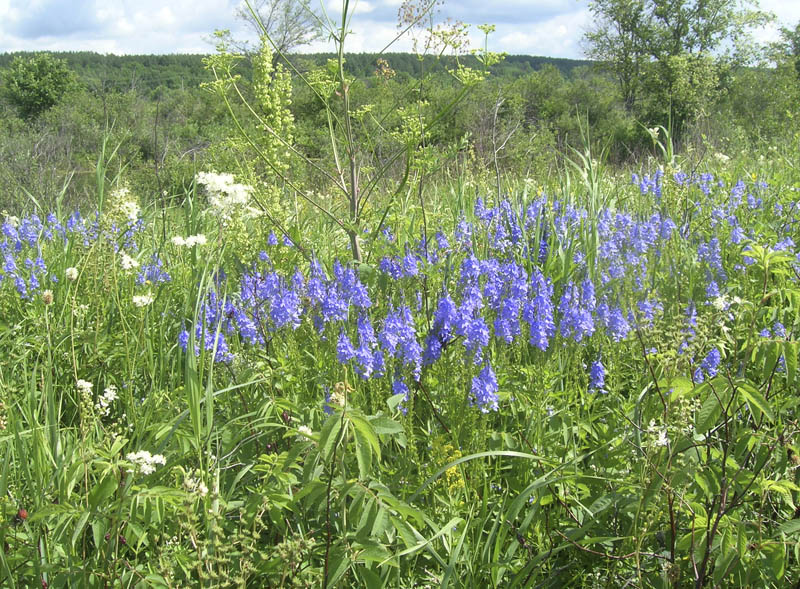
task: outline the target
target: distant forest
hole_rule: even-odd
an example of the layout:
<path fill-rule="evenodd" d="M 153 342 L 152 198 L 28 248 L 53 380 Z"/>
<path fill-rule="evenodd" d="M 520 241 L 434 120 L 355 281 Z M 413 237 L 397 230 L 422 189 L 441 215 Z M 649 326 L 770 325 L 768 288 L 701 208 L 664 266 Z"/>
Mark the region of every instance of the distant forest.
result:
<path fill-rule="evenodd" d="M 65 60 L 69 67 L 88 88 L 97 91 L 109 90 L 150 92 L 160 87 L 178 89 L 195 87 L 210 78 L 202 63 L 204 55 L 105 55 L 92 52 L 50 52 L 54 57 Z M 444 70 L 454 65 L 456 57 L 445 57 L 438 61 L 433 55 L 421 59 L 410 53 L 360 53 L 347 55 L 347 68 L 349 73 L 361 79 L 373 77 L 379 57 L 385 60 L 401 79 L 405 77 L 418 78 L 423 71 L 430 73 Z M 510 55 L 491 69 L 492 74 L 499 77 L 518 78 L 549 65 L 554 67 L 567 78 L 575 68 L 591 65 L 592 61 L 522 55 Z M 335 57 L 334 53 L 315 53 L 311 54 L 293 54 L 289 58 L 298 70 L 305 71 L 325 64 L 327 60 Z M 0 53 L 0 69 L 6 68 L 16 56 L 33 56 L 31 52 Z M 467 55 L 458 58 L 466 67 L 481 68 L 474 55 Z M 242 76 L 250 78 L 250 64 L 245 59 L 240 65 Z"/>

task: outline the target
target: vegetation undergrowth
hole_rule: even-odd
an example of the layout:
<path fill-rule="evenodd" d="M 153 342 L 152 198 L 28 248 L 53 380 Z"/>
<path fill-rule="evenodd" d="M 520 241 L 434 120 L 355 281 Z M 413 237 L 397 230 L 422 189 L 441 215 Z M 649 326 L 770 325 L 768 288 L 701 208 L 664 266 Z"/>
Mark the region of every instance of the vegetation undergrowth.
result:
<path fill-rule="evenodd" d="M 520 94 L 486 76 L 501 55 L 477 51 L 482 71 L 449 61 L 456 86 L 442 89 L 435 74 L 419 76 L 399 95 L 387 62 L 369 102 L 345 64 L 349 3 L 344 3 L 340 22 L 326 21 L 340 45 L 336 60 L 305 72 L 284 58 L 266 30 L 248 82 L 236 68 L 247 59 L 231 52 L 222 33 L 218 55 L 207 58 L 219 132 L 207 160 L 162 154 L 148 176 L 120 122 L 102 127 L 88 178 L 68 173 L 50 196 L 25 189 L 0 226 L 0 453 L 0 580 L 8 587 L 730 587 L 784 587 L 800 584 L 800 450 L 798 416 L 800 304 L 800 188 L 798 135 L 790 123 L 770 145 L 755 140 L 727 156 L 709 135 L 679 140 L 666 120 L 631 126 L 643 141 L 642 156 L 623 167 L 612 153 L 619 148 L 588 114 L 571 119 L 579 137 L 545 160 L 522 164 L 538 145 L 555 150 L 556 136 L 534 127 L 510 162 L 503 160 L 519 130 L 501 114 L 526 108 Z M 480 140 L 449 137 L 458 110 L 479 103 L 493 122 Z M 461 28 L 429 29 L 436 59 L 460 44 Z M 291 111 L 302 92 L 316 109 L 313 127 Z M 413 31 L 434 6 L 425 4 L 405 21 Z M 440 90 L 445 97 L 431 105 L 425 94 Z"/>

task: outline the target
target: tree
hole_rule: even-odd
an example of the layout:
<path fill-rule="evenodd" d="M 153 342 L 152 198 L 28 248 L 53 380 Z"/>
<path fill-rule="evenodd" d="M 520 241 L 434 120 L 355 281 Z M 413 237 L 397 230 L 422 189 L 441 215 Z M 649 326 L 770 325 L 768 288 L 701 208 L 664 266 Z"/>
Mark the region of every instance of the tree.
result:
<path fill-rule="evenodd" d="M 590 5 L 591 10 L 595 17 L 595 27 L 586 33 L 584 39 L 587 45 L 585 53 L 591 59 L 598 61 L 614 75 L 627 110 L 632 111 L 639 93 L 642 72 L 647 62 L 646 48 L 643 43 L 642 34 L 645 29 L 645 13 L 644 8 L 645 0 L 601 0 Z"/>
<path fill-rule="evenodd" d="M 75 75 L 68 67 L 65 61 L 53 57 L 48 53 L 37 53 L 32 58 L 15 57 L 7 69 L 1 73 L 3 85 L 2 91 L 7 100 L 15 107 L 24 119 L 35 119 L 43 112 L 56 105 L 69 90 L 75 87 L 76 83 Z"/>
<path fill-rule="evenodd" d="M 261 39 L 265 33 L 274 44 L 275 55 L 285 54 L 295 48 L 312 43 L 321 37 L 320 20 L 310 7 L 307 0 L 252 0 L 249 6 L 244 3 L 237 9 L 236 16 L 241 20 Z"/>
<path fill-rule="evenodd" d="M 615 77 L 627 108 L 632 111 L 644 92 L 649 100 L 649 115 L 670 120 L 675 134 L 680 134 L 686 122 L 696 115 L 713 96 L 723 71 L 740 61 L 741 47 L 748 47 L 749 30 L 768 21 L 770 16 L 758 10 L 756 0 L 596 0 L 589 5 L 596 25 L 584 37 L 587 56 L 600 61 Z"/>
<path fill-rule="evenodd" d="M 779 45 L 779 51 L 781 55 L 778 61 L 786 61 L 793 64 L 796 74 L 800 79 L 800 21 L 794 29 L 784 28 L 781 29 L 781 42 Z"/>

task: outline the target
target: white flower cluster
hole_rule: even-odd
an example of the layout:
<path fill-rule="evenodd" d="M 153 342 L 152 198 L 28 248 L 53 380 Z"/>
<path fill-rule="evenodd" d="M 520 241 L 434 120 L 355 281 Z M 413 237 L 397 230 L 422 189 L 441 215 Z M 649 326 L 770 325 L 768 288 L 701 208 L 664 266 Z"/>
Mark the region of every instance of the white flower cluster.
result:
<path fill-rule="evenodd" d="M 92 393 L 93 383 L 86 381 L 82 379 L 77 379 L 76 386 L 79 392 L 86 395 L 90 395 Z"/>
<path fill-rule="evenodd" d="M 653 446 L 658 447 L 663 446 L 667 446 L 670 442 L 666 426 L 658 426 L 654 420 L 650 420 L 647 431 L 650 435 L 657 436 L 655 440 L 652 441 Z"/>
<path fill-rule="evenodd" d="M 196 182 L 205 186 L 209 194 L 209 203 L 213 209 L 217 209 L 223 218 L 228 217 L 236 208 L 242 208 L 246 206 L 253 187 L 235 182 L 232 174 L 224 173 L 219 174 L 212 172 L 199 172 L 196 176 Z"/>
<path fill-rule="evenodd" d="M 135 223 L 138 219 L 141 209 L 137 202 L 129 198 L 130 190 L 126 187 L 119 187 L 111 193 L 110 197 L 113 203 L 115 203 L 118 210 L 128 221 Z"/>
<path fill-rule="evenodd" d="M 149 451 L 141 450 L 143 451 L 128 453 L 125 458 L 130 462 L 134 463 L 144 475 L 148 475 L 154 472 L 156 468 L 155 464 L 165 465 L 166 461 L 164 456 L 159 454 L 151 455 Z"/>
<path fill-rule="evenodd" d="M 298 434 L 296 437 L 298 440 L 311 439 L 313 435 L 313 431 L 306 425 L 302 425 L 297 428 Z"/>
<path fill-rule="evenodd" d="M 139 262 L 123 251 L 121 251 L 121 265 L 122 269 L 128 271 L 139 267 Z"/>
<path fill-rule="evenodd" d="M 189 236 L 185 238 L 181 236 L 173 236 L 171 239 L 172 244 L 176 246 L 181 247 L 185 246 L 190 248 L 196 246 L 205 245 L 207 242 L 207 237 L 203 234 L 196 234 L 198 235 Z"/>
<path fill-rule="evenodd" d="M 153 294 L 149 292 L 143 295 L 134 295 L 132 299 L 133 304 L 137 307 L 144 307 L 149 305 L 153 303 L 154 299 Z"/>
<path fill-rule="evenodd" d="M 209 490 L 206 484 L 199 478 L 192 477 L 187 475 L 184 480 L 184 487 L 188 493 L 195 493 L 202 497 L 206 496 Z"/>
<path fill-rule="evenodd" d="M 65 275 L 68 281 L 73 281 L 77 280 L 78 276 L 78 269 L 74 267 L 70 267 L 65 270 Z"/>
<path fill-rule="evenodd" d="M 97 410 L 104 416 L 108 416 L 111 405 L 118 397 L 116 388 L 112 383 L 104 390 L 104 394 L 100 397 L 96 406 Z"/>

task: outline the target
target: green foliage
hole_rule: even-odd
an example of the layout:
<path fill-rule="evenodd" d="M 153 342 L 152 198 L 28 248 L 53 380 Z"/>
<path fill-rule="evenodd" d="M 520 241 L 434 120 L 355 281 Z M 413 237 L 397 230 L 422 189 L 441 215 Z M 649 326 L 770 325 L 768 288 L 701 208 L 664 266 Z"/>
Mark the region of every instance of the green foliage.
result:
<path fill-rule="evenodd" d="M 750 7 L 750 1 L 710 0 L 600 0 L 589 3 L 595 19 L 595 27 L 585 34 L 589 55 L 614 75 L 626 108 L 633 111 L 640 99 L 645 98 L 644 114 L 649 124 L 655 123 L 671 127 L 676 136 L 683 134 L 685 127 L 711 103 L 712 96 L 719 91 L 720 68 L 726 68 L 748 53 L 747 36 L 750 30 L 765 23 L 769 16 Z M 738 54 L 713 57 L 724 44 L 736 47 Z"/>
<path fill-rule="evenodd" d="M 408 396 L 390 393 L 392 375 L 366 380 L 336 359 L 339 333 L 355 329 L 355 316 L 319 330 L 308 317 L 295 327 L 264 331 L 263 345 L 227 331 L 242 275 L 254 268 L 287 276 L 308 266 L 299 247 L 266 244 L 264 218 L 243 216 L 227 225 L 214 199 L 191 188 L 157 207 L 118 161 L 125 148 L 110 128 L 93 157 L 93 199 L 104 204 L 96 235 L 91 214 L 83 232 L 69 232 L 35 245 L 49 269 L 40 279 L 51 294 L 19 298 L 12 278 L 0 281 L 0 346 L 7 358 L 0 366 L 0 518 L 0 580 L 4 586 L 194 586 L 442 586 L 447 587 L 524 586 L 781 587 L 797 583 L 800 493 L 797 403 L 800 305 L 795 252 L 776 247 L 778 239 L 798 235 L 792 224 L 798 168 L 741 157 L 702 165 L 726 186 L 663 181 L 659 195 L 639 190 L 592 145 L 584 120 L 584 145 L 569 152 L 568 172 L 524 180 L 509 166 L 510 204 L 559 194 L 562 204 L 541 208 L 539 227 L 524 227 L 532 252 L 549 243 L 546 257 L 533 259 L 516 249 L 508 256 L 547 272 L 558 292 L 584 268 L 575 252 L 583 252 L 597 274 L 607 271 L 597 234 L 602 209 L 650 219 L 654 210 L 685 223 L 650 258 L 642 284 L 663 303 L 663 311 L 617 342 L 600 327 L 582 345 L 560 335 L 546 352 L 529 345 L 527 338 L 487 347 L 499 380 L 500 411 L 483 414 L 464 397 L 478 368 L 464 358 L 461 340 L 445 347 L 440 365 L 425 367 Z M 457 283 L 457 269 L 468 256 L 496 250 L 491 239 L 476 232 L 469 252 L 452 249 L 420 275 L 389 279 L 368 259 L 358 269 L 378 314 L 421 295 L 418 332 L 425 333 L 424 297 Z M 311 209 L 284 221 L 300 247 L 314 250 L 321 264 L 349 256 L 349 242 Z M 474 191 L 461 187 L 469 177 L 427 191 L 426 221 L 449 234 L 463 216 L 472 221 Z M 388 213 L 385 223 L 400 240 L 399 247 L 367 234 L 364 243 L 373 260 L 403 251 L 403 243 L 420 235 L 424 220 L 414 194 Z M 696 249 L 718 236 L 721 258 L 730 273 L 723 294 L 702 304 L 708 267 Z M 761 205 L 742 203 L 735 214 L 751 234 L 735 245 L 728 220 L 713 212 L 731 203 L 731 189 L 739 178 Z M 664 128 L 650 134 L 666 168 L 680 166 L 691 154 L 676 151 Z M 555 238 L 565 206 L 586 208 L 568 243 Z M 601 354 L 607 370 L 605 393 L 589 392 L 586 366 Z M 195 330 L 210 310 L 210 291 L 227 311 L 213 334 Z M 699 382 L 697 360 L 713 348 L 723 359 L 718 373 Z M 410 104 L 392 128 L 402 142 L 419 134 Z M 633 281 L 619 276 L 609 286 L 621 303 L 641 300 Z M 172 279 L 136 278 L 156 254 Z M 507 117 L 519 116 L 526 103 L 509 93 Z M 565 96 L 582 91 L 549 71 Z M 370 124 L 370 108 L 353 108 L 357 124 Z M 214 363 L 224 335 L 232 358 Z M 698 301 L 694 324 L 685 312 L 689 301 Z M 759 333 L 780 320 L 785 332 Z M 476 88 L 479 103 L 496 88 Z M 187 352 L 176 343 L 186 330 Z M 189 247 L 185 237 L 205 236 Z M 262 248 L 270 261 L 256 261 Z"/>
<path fill-rule="evenodd" d="M 0 75 L 2 79 L 2 94 L 18 111 L 24 119 L 34 119 L 60 102 L 65 95 L 74 87 L 76 82 L 74 74 L 63 60 L 56 59 L 47 53 L 38 53 L 27 59 L 20 56 L 13 59 L 7 68 Z"/>

